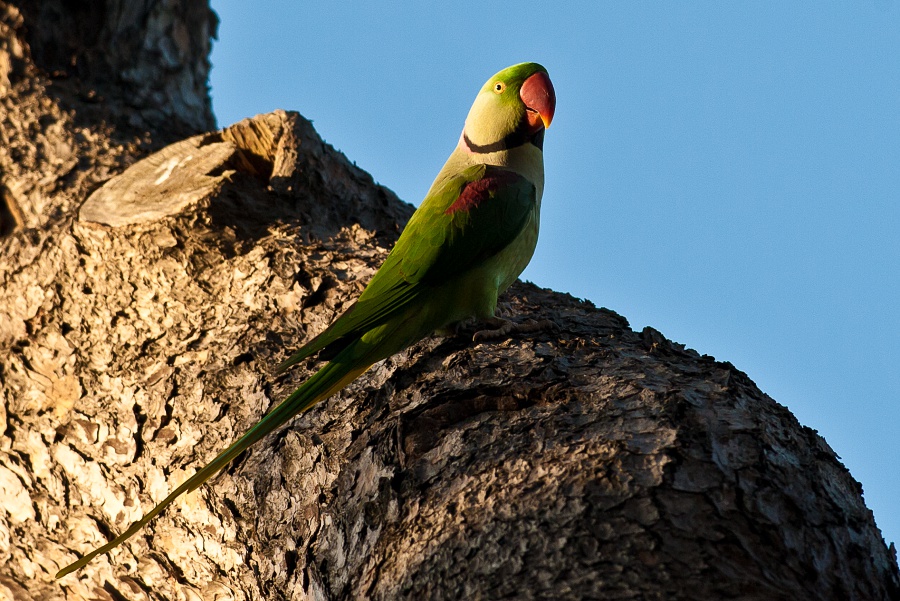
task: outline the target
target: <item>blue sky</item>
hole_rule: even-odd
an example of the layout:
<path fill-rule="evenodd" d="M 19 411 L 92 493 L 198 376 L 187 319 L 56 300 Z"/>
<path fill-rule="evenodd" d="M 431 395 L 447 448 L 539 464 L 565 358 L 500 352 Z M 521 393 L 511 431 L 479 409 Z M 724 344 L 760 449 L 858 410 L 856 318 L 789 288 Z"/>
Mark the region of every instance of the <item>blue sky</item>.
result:
<path fill-rule="evenodd" d="M 547 66 L 558 95 L 557 113 L 545 141 L 546 183 L 539 248 L 522 278 L 590 300 L 624 315 L 636 330 L 650 324 L 671 339 L 735 365 L 806 424 L 821 433 L 859 481 L 886 540 L 900 542 L 900 365 L 900 6 L 892 0 L 797 2 L 572 2 L 562 5 L 528 2 L 312 3 L 212 0 L 222 22 L 212 56 L 212 101 L 220 126 L 278 108 L 297 110 L 311 120 L 324 138 L 405 200 L 417 205 L 454 145 L 476 90 L 493 73 L 516 62 L 535 61 Z"/>

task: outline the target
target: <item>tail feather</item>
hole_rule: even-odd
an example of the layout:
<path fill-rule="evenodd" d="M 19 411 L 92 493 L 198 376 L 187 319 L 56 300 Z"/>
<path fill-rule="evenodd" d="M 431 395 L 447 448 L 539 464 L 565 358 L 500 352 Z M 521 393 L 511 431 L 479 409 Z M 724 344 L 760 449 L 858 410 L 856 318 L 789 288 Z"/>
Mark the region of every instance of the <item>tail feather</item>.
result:
<path fill-rule="evenodd" d="M 359 340 L 339 354 L 335 359 L 324 366 L 300 387 L 236 441 L 203 468 L 178 487 L 150 511 L 115 539 L 91 552 L 58 572 L 55 578 L 60 578 L 84 566 L 98 555 L 107 553 L 131 537 L 181 495 L 194 490 L 225 467 L 243 451 L 299 413 L 340 390 L 368 369 L 374 362 L 352 356 L 359 354 Z"/>

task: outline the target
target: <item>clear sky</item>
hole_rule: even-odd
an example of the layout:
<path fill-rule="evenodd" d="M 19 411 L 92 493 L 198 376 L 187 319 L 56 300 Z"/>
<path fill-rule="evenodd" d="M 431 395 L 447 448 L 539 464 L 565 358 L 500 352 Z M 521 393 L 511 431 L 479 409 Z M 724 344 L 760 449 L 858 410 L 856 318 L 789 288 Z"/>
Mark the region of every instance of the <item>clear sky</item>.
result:
<path fill-rule="evenodd" d="M 545 141 L 546 183 L 539 248 L 522 278 L 590 300 L 624 315 L 637 331 L 650 324 L 675 341 L 734 364 L 808 426 L 820 431 L 859 482 L 886 540 L 900 542 L 900 201 L 900 6 L 895 0 L 624 2 L 369 2 L 361 3 L 212 0 L 222 22 L 212 56 L 212 101 L 220 126 L 278 108 L 297 110 L 313 121 L 320 135 L 405 200 L 417 205 L 456 142 L 474 94 L 490 75 L 511 64 L 532 60 L 547 66 L 558 96 L 557 113 Z"/>

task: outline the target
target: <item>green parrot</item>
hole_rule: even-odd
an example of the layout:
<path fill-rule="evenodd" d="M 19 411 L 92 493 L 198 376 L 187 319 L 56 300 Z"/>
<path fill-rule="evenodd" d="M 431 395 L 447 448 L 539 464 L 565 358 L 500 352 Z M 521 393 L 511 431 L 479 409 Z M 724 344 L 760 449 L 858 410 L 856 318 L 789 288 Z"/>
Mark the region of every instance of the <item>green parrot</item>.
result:
<path fill-rule="evenodd" d="M 494 320 L 498 296 L 515 281 L 531 259 L 538 238 L 540 206 L 544 182 L 542 150 L 545 128 L 550 125 L 555 109 L 555 92 L 545 68 L 535 63 L 523 63 L 506 68 L 490 78 L 480 90 L 468 114 L 459 142 L 384 262 L 354 304 L 327 328 L 279 366 L 279 372 L 313 355 L 328 362 L 278 406 L 118 537 L 57 572 L 57 578 L 67 575 L 127 540 L 183 493 L 194 490 L 226 466 L 243 451 L 305 409 L 338 392 L 373 365 L 432 333 L 446 333 L 467 319 Z"/>

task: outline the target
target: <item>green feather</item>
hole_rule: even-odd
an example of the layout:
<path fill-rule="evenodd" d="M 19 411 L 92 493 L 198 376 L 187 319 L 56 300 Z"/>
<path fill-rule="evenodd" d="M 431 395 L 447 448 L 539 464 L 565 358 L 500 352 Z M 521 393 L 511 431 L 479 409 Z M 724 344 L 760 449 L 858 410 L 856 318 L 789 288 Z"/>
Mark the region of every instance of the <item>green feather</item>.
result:
<path fill-rule="evenodd" d="M 383 324 L 422 298 L 423 294 L 430 298 L 434 288 L 475 267 L 507 245 L 520 233 L 535 204 L 535 187 L 523 178 L 512 173 L 513 181 L 470 212 L 459 211 L 449 216 L 446 211 L 459 197 L 464 187 L 483 178 L 488 168 L 484 165 L 475 165 L 444 181 L 441 186 L 426 198 L 410 220 L 392 251 L 356 302 L 328 328 L 280 365 L 277 371 L 282 371 L 310 356 L 344 340 L 352 340 L 368 330 Z M 445 327 L 446 322 L 433 326 L 432 331 Z"/>

